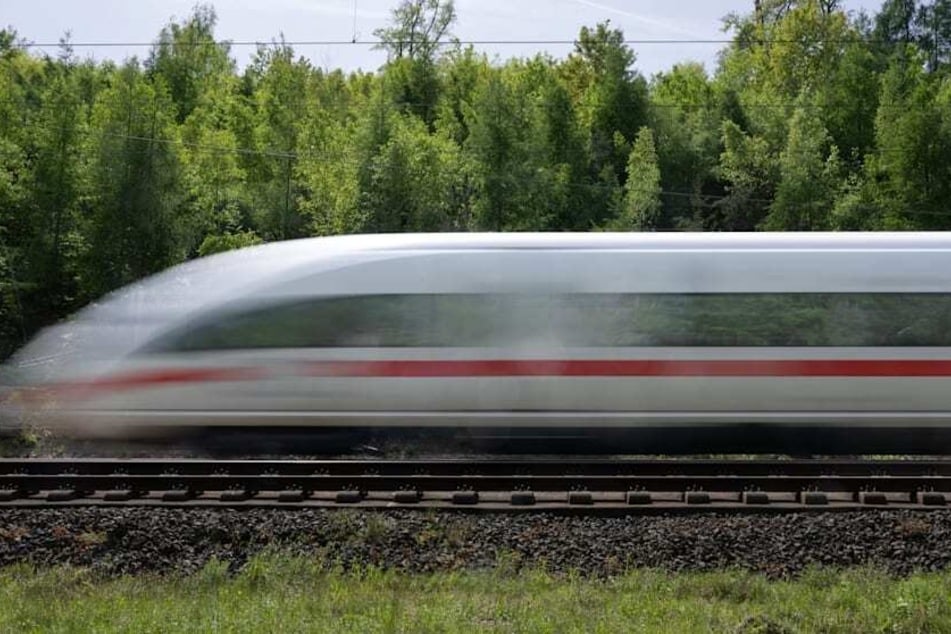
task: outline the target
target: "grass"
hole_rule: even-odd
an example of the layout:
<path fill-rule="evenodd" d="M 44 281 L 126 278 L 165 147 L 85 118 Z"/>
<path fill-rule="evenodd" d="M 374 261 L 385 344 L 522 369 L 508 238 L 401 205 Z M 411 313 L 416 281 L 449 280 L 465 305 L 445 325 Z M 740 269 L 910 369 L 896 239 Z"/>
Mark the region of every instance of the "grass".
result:
<path fill-rule="evenodd" d="M 606 581 L 550 575 L 543 572 L 513 573 L 504 570 L 410 576 L 375 570 L 352 572 L 329 571 L 318 562 L 269 554 L 252 560 L 236 575 L 229 574 L 227 564 L 213 561 L 199 573 L 185 577 L 130 577 L 105 579 L 86 569 L 60 568 L 37 571 L 21 565 L 0 570 L 0 632 L 452 632 L 485 631 L 508 632 L 728 632 L 732 633 L 839 632 L 951 632 L 951 572 L 897 579 L 869 570 L 832 571 L 815 570 L 794 581 L 773 582 L 745 572 L 686 574 L 640 571 Z"/>

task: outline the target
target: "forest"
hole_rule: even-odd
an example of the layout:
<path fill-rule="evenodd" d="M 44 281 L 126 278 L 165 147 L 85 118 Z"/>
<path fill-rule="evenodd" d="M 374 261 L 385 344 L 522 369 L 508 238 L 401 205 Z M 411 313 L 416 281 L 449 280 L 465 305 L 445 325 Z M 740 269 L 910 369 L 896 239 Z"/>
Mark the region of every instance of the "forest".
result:
<path fill-rule="evenodd" d="M 345 233 L 423 231 L 567 231 L 940 230 L 951 226 L 951 0 L 886 0 L 875 15 L 845 11 L 839 0 L 756 0 L 748 13 L 724 17 L 726 40 L 711 75 L 700 63 L 685 62 L 648 78 L 637 71 L 637 56 L 622 32 L 606 22 L 581 28 L 571 54 L 561 60 L 541 53 L 532 58 L 492 59 L 452 38 L 456 14 L 451 0 L 403 0 L 394 7 L 391 25 L 374 33 L 389 60 L 374 73 L 319 69 L 280 38 L 258 48 L 249 65 L 239 70 L 228 42 L 216 40 L 214 7 L 198 4 L 190 16 L 161 27 L 148 54 L 118 64 L 81 58 L 65 36 L 56 54 L 40 53 L 10 27 L 0 30 L 0 359 L 40 329 L 124 284 L 185 260 L 260 242 Z"/>

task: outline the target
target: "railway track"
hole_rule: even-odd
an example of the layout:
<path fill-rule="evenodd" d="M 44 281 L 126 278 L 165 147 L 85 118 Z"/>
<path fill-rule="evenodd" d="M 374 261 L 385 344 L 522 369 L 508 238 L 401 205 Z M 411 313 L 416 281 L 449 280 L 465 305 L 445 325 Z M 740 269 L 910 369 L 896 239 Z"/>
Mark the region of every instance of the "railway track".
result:
<path fill-rule="evenodd" d="M 39 507 L 79 505 L 272 506 L 468 509 L 507 511 L 570 511 L 582 513 L 646 513 L 682 510 L 743 510 L 752 511 L 851 510 L 874 507 L 942 508 L 951 503 L 951 461 L 775 460 L 359 460 L 283 461 L 253 460 L 0 459 L 0 507 Z"/>

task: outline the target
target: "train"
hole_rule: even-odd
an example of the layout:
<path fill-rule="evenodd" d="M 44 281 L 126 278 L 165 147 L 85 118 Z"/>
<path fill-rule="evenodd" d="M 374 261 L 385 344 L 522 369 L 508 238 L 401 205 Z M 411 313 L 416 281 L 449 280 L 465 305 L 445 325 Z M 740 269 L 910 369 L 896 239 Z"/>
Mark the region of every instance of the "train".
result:
<path fill-rule="evenodd" d="M 88 438 L 295 438 L 303 434 L 329 447 L 384 435 L 466 439 L 525 450 L 627 453 L 951 453 L 951 233 L 620 233 L 596 232 L 349 235 L 270 243 L 193 260 L 116 291 L 41 334 L 6 363 L 2 421 L 9 425 L 28 416 L 62 432 Z"/>

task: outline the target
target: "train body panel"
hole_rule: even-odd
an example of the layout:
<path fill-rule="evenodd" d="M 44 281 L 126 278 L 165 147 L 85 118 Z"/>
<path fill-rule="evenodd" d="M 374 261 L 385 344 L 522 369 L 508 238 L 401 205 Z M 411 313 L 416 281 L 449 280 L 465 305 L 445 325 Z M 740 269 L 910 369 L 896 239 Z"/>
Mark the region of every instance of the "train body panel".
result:
<path fill-rule="evenodd" d="M 675 427 L 696 440 L 717 429 L 727 448 L 748 449 L 743 440 L 781 428 L 825 441 L 819 430 L 840 432 L 829 451 L 859 450 L 879 444 L 861 442 L 871 431 L 918 435 L 914 445 L 941 454 L 951 445 L 920 430 L 951 430 L 951 239 L 941 234 L 476 234 L 423 236 L 369 236 L 307 240 L 248 249 L 187 264 L 123 290 L 41 336 L 14 360 L 21 387 L 37 389 L 49 423 L 90 436 L 124 436 L 144 430 L 235 427 L 504 429 L 535 436 L 647 429 L 653 437 Z M 767 450 L 782 451 L 790 435 L 778 434 Z M 628 449 L 646 448 L 641 434 Z M 667 447 L 696 449 L 694 441 Z"/>

